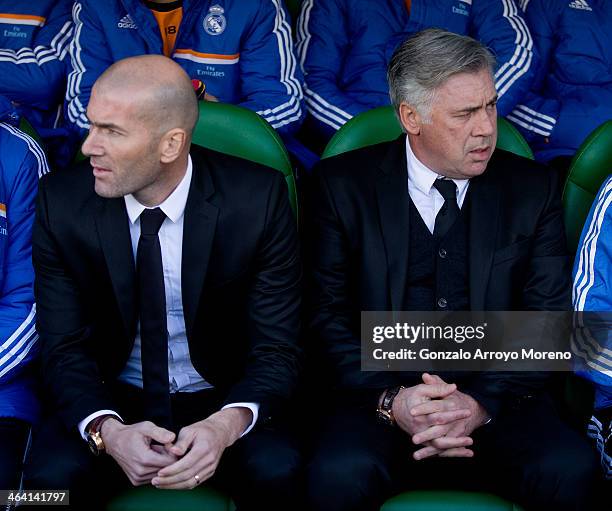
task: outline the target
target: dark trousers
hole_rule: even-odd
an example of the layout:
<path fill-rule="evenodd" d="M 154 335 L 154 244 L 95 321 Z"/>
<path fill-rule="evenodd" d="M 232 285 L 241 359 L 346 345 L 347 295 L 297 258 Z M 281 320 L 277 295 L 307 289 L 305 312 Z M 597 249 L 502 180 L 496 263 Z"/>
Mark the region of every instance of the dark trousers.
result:
<path fill-rule="evenodd" d="M 561 421 L 549 401 L 530 399 L 515 409 L 507 411 L 491 423 L 474 432 L 474 458 L 432 458 L 416 461 L 412 457 L 415 448 L 406 432 L 376 422 L 373 410 L 353 409 L 340 410 L 323 422 L 307 468 L 307 496 L 310 509 L 320 511 L 373 511 L 394 494 L 413 489 L 448 489 L 491 492 L 522 505 L 528 510 L 580 510 L 589 511 L 596 508 L 590 504 L 598 478 L 597 461 L 594 451 L 585 439 Z"/>
<path fill-rule="evenodd" d="M 29 424 L 19 419 L 2 417 L 0 420 L 0 490 L 19 489 L 22 470 L 22 464 L 30 428 Z"/>
<path fill-rule="evenodd" d="M 299 482 L 300 455 L 295 439 L 282 424 L 263 424 L 256 427 L 224 452 L 216 472 L 209 483 L 229 493 L 234 499 L 240 511 L 252 509 L 294 509 L 293 502 L 302 499 L 297 495 Z M 33 440 L 25 471 L 25 487 L 32 489 L 69 489 L 71 506 L 75 509 L 103 509 L 106 503 L 103 499 L 131 486 L 127 477 L 111 457 L 105 454 L 97 457 L 91 454 L 86 443 L 75 428 L 67 429 L 60 421 L 57 415 L 49 415 L 33 433 Z M 205 418 L 220 409 L 221 399 L 213 389 L 195 393 L 180 393 L 172 397 L 173 420 L 177 430 Z M 130 386 L 120 385 L 114 393 L 118 404 L 118 411 L 127 424 L 142 421 L 141 391 Z"/>

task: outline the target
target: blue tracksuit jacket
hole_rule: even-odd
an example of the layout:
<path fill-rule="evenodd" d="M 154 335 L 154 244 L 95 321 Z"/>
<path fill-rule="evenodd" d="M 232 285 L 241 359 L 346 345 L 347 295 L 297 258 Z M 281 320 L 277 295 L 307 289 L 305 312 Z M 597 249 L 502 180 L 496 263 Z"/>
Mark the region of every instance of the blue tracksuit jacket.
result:
<path fill-rule="evenodd" d="M 65 93 L 69 45 L 72 37 L 72 21 L 71 16 L 72 0 L 42 0 L 18 1 L 0 0 L 0 94 L 13 101 L 20 114 L 26 117 L 43 139 L 50 153 L 55 157 L 63 152 L 63 145 L 67 132 L 61 128 L 61 109 Z"/>
<path fill-rule="evenodd" d="M 535 61 L 532 38 L 514 0 L 412 0 L 409 17 L 405 0 L 304 0 L 297 26 L 297 50 L 305 79 L 305 96 L 309 114 L 315 119 L 320 133 L 329 137 L 348 120 L 360 112 L 390 103 L 385 69 L 397 45 L 415 32 L 428 28 L 436 27 L 472 36 L 487 44 L 496 56 L 498 64 L 495 80 L 499 96 L 498 110 L 500 115 L 506 115 L 529 89 L 534 73 Z"/>
<path fill-rule="evenodd" d="M 301 75 L 293 50 L 289 19 L 281 0 L 183 0 L 183 16 L 172 57 L 192 78 L 204 81 L 208 92 L 223 102 L 237 104 L 257 112 L 283 135 L 295 132 L 303 119 Z M 68 122 L 83 133 L 88 127 L 86 109 L 94 82 L 103 71 L 115 61 L 132 56 L 146 54 L 163 54 L 163 45 L 159 27 L 151 11 L 139 0 L 81 0 L 74 3 L 75 38 L 70 49 L 72 69 L 69 75 L 66 101 Z"/>
<path fill-rule="evenodd" d="M 584 324 L 589 329 L 579 329 L 574 346 L 580 364 L 578 373 L 596 383 L 595 408 L 612 407 L 612 188 L 612 173 L 601 188 L 585 223 L 574 265 L 573 303 L 575 311 L 588 311 L 592 314 L 584 316 Z"/>
<path fill-rule="evenodd" d="M 520 0 L 525 12 L 524 16 L 533 36 L 536 48 L 541 56 L 541 62 L 532 88 L 508 117 L 522 133 L 534 150 L 537 159 L 547 161 L 555 157 L 572 155 L 590 132 L 607 120 L 612 119 L 612 3 L 608 0 Z"/>
<path fill-rule="evenodd" d="M 33 292 L 34 273 L 31 260 L 31 237 L 35 211 L 35 199 L 37 192 L 38 178 L 49 171 L 43 152 L 33 140 L 10 124 L 12 107 L 9 101 L 0 96 L 0 417 L 13 417 L 32 422 L 37 418 L 38 410 L 34 379 L 31 373 L 31 363 L 38 351 L 38 335 L 35 329 L 36 309 Z"/>

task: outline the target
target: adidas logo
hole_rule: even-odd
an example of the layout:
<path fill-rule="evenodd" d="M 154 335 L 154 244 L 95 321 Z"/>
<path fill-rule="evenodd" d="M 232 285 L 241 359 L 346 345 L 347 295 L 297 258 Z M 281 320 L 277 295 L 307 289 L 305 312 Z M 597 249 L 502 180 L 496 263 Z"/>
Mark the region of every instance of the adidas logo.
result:
<path fill-rule="evenodd" d="M 134 29 L 138 28 L 136 24 L 134 22 L 129 14 L 128 14 L 122 18 L 117 24 L 118 28 Z"/>
<path fill-rule="evenodd" d="M 592 9 L 585 0 L 576 0 L 569 3 L 569 7 L 575 9 L 588 11 L 592 11 Z"/>

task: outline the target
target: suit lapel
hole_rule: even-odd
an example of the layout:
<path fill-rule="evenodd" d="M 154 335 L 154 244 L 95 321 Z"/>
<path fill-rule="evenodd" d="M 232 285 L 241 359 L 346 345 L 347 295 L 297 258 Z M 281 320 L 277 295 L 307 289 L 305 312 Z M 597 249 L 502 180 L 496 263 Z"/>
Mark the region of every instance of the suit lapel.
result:
<path fill-rule="evenodd" d="M 212 245 L 214 238 L 219 211 L 217 207 L 207 201 L 214 192 L 214 187 L 210 175 L 203 157 L 196 152 L 192 150 L 193 168 L 193 175 L 184 216 L 181 278 L 183 306 L 187 336 L 190 340 L 195 320 L 207 270 Z"/>
<path fill-rule="evenodd" d="M 469 237 L 469 281 L 470 303 L 471 309 L 477 311 L 484 310 L 485 304 L 486 291 L 490 277 L 492 263 L 499 224 L 499 211 L 501 188 L 499 181 L 495 177 L 494 171 L 490 168 L 482 175 L 470 180 L 470 187 L 468 192 L 470 196 Z"/>
<path fill-rule="evenodd" d="M 115 199 L 100 199 L 101 204 L 96 216 L 96 223 L 98 228 L 100 240 L 113 288 L 128 338 L 133 339 L 135 334 L 137 318 L 136 313 L 136 305 L 137 301 L 135 281 L 135 265 L 129 228 L 129 222 L 123 197 Z"/>
<path fill-rule="evenodd" d="M 390 289 L 392 310 L 397 311 L 402 310 L 404 302 L 408 268 L 409 246 L 409 200 L 407 180 L 407 169 L 405 145 L 405 136 L 401 136 L 391 146 L 386 156 L 380 164 L 380 171 L 377 176 L 376 188 L 381 228 L 386 252 L 388 289 Z"/>

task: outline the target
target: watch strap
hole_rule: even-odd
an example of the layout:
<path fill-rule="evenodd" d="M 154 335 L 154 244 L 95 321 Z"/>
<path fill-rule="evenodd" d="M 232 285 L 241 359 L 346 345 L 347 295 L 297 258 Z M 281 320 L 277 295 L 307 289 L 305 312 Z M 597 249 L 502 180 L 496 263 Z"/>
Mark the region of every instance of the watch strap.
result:
<path fill-rule="evenodd" d="M 107 419 L 114 418 L 120 422 L 124 423 L 117 415 L 113 414 L 105 414 L 97 417 L 92 420 L 88 425 L 86 429 L 88 435 L 99 433 L 101 430 L 102 425 Z"/>
<path fill-rule="evenodd" d="M 87 441 L 91 452 L 97 456 L 106 450 L 101 434 L 101 428 L 104 422 L 110 418 L 114 418 L 122 423 L 121 418 L 114 414 L 104 414 L 97 417 L 91 421 L 87 428 Z"/>
<path fill-rule="evenodd" d="M 395 425 L 395 420 L 392 409 L 394 400 L 400 391 L 405 388 L 403 385 L 398 385 L 387 389 L 377 410 L 377 417 L 385 423 L 391 425 Z"/>

